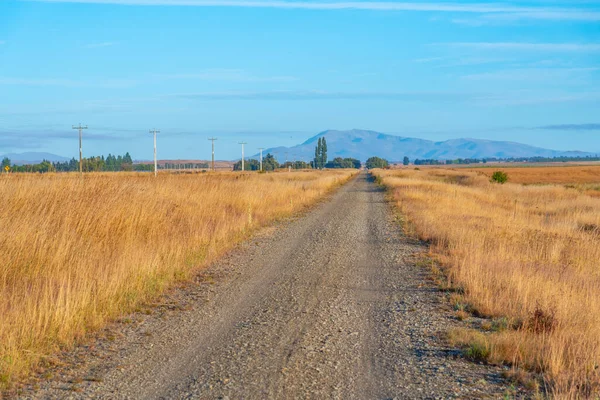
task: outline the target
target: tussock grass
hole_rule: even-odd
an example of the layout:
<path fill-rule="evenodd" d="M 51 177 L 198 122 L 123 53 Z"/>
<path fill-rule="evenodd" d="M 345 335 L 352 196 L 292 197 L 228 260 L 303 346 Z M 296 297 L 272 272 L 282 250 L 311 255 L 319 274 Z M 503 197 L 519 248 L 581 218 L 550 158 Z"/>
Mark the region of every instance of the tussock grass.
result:
<path fill-rule="evenodd" d="M 394 171 L 375 171 L 392 192 L 401 210 L 407 217 L 420 237 L 431 242 L 431 249 L 445 265 L 451 284 L 464 288 L 464 299 L 477 314 L 490 317 L 487 335 L 478 335 L 470 345 L 471 357 L 512 364 L 541 373 L 556 398 L 597 398 L 600 394 L 600 228 L 600 200 L 564 186 L 526 186 L 515 184 L 493 185 L 487 177 L 463 170 L 428 169 L 421 171 L 402 171 L 405 177 L 397 177 Z"/>
<path fill-rule="evenodd" d="M 17 174 L 0 176 L 0 300 L 0 389 L 26 374 L 38 362 L 61 347 L 70 345 L 90 331 L 159 294 L 175 281 L 186 279 L 258 228 L 305 207 L 351 176 L 350 171 L 329 171 L 262 174 L 236 173 L 196 174 L 164 174 L 155 179 L 148 174 L 88 174 L 82 182 L 76 174 L 38 175 Z"/>

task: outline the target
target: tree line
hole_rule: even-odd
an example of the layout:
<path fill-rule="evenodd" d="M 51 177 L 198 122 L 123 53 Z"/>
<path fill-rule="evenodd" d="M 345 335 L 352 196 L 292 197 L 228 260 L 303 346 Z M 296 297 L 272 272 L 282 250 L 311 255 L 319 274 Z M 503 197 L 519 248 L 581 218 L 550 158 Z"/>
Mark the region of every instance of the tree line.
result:
<path fill-rule="evenodd" d="M 429 159 L 414 159 L 414 165 L 454 165 L 485 164 L 489 162 L 526 162 L 533 163 L 556 162 L 575 162 L 596 161 L 600 161 L 600 157 L 595 156 L 577 157 L 566 157 L 563 156 L 559 157 L 521 157 L 499 158 L 494 157 L 486 158 L 460 158 L 447 160 Z M 407 165 L 409 164 L 405 163 L 403 164 Z"/>
<path fill-rule="evenodd" d="M 128 151 L 126 154 L 117 156 L 110 154 L 105 158 L 104 156 L 93 156 L 82 159 L 82 170 L 85 172 L 120 171 L 152 171 L 154 167 L 152 164 L 134 164 Z M 39 163 L 19 165 L 13 165 L 10 159 L 4 157 L 1 164 L 3 171 L 7 165 L 12 172 L 72 172 L 79 171 L 79 161 L 74 158 L 68 161 L 62 162 L 51 162 L 46 159 Z"/>
<path fill-rule="evenodd" d="M 263 171 L 272 171 L 279 168 L 288 169 L 288 168 L 295 169 L 321 169 L 326 168 L 330 169 L 343 168 L 352 168 L 359 169 L 362 165 L 359 159 L 336 157 L 332 161 L 328 161 L 327 150 L 327 146 L 326 137 L 318 138 L 318 141 L 315 150 L 315 158 L 309 163 L 302 161 L 287 161 L 281 164 L 277 161 L 273 155 L 269 153 L 263 159 Z M 244 160 L 244 170 L 249 171 L 256 171 L 260 170 L 260 161 L 255 159 Z M 242 168 L 242 160 L 235 162 L 233 167 L 234 171 L 240 171 Z"/>
<path fill-rule="evenodd" d="M 263 171 L 272 171 L 277 169 L 281 166 L 272 154 L 268 153 L 267 155 L 263 157 Z M 244 171 L 256 171 L 260 170 L 260 161 L 255 159 L 244 160 Z M 235 171 L 242 171 L 242 161 L 240 160 L 234 164 L 233 169 Z"/>

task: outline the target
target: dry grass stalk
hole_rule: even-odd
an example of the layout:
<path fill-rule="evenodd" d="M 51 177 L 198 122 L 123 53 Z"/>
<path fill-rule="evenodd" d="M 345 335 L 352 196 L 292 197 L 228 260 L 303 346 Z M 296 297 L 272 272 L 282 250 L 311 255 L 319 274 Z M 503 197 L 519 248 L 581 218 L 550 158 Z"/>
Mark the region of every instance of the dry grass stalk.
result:
<path fill-rule="evenodd" d="M 248 236 L 251 231 L 305 207 L 351 176 L 349 171 L 260 174 L 223 173 L 186 175 L 165 174 L 156 179 L 146 174 L 88 174 L 82 182 L 76 174 L 38 175 L 0 175 L 0 218 L 2 229 L 0 237 L 0 389 L 24 374 L 44 356 L 102 326 L 107 320 L 131 311 L 135 306 L 159 294 L 174 281 L 183 280 Z"/>
<path fill-rule="evenodd" d="M 477 312 L 492 317 L 506 317 L 513 328 L 485 335 L 489 348 L 488 359 L 511 363 L 543 373 L 554 394 L 562 399 L 600 396 L 600 229 L 600 199 L 560 186 L 525 186 L 514 184 L 499 185 L 490 183 L 487 177 L 463 170 L 424 169 L 419 171 L 377 171 L 383 182 L 391 188 L 401 210 L 416 228 L 418 236 L 431 242 L 432 250 L 439 255 L 448 268 L 451 281 L 465 288 L 465 298 Z"/>

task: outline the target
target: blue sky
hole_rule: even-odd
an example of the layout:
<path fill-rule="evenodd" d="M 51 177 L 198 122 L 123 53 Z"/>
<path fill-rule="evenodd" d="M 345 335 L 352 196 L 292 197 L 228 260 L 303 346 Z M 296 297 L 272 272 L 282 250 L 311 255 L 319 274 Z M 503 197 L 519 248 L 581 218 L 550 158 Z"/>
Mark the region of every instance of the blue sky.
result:
<path fill-rule="evenodd" d="M 226 159 L 238 157 L 241 139 L 247 142 L 247 155 L 257 148 L 297 144 L 323 130 L 360 128 L 434 140 L 467 137 L 516 141 L 548 148 L 600 152 L 600 1 L 573 0 L 472 2 L 330 1 L 211 0 L 56 0 L 36 1 L 0 0 L 0 152 L 46 151 L 69 157 L 77 154 L 77 134 L 70 126 L 80 122 L 89 126 L 84 139 L 84 155 L 130 152 L 136 160 L 152 158 L 151 127 L 159 128 L 159 158 L 206 158 L 210 156 L 209 136 L 217 136 L 217 158 Z"/>

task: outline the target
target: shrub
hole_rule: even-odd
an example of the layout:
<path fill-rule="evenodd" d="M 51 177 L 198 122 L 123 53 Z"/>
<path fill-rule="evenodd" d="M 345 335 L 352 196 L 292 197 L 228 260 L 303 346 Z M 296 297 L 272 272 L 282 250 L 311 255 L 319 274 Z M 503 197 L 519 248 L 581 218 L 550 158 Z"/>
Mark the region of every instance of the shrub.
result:
<path fill-rule="evenodd" d="M 389 162 L 385 159 L 384 159 L 377 157 L 370 157 L 366 162 L 366 168 L 370 169 L 379 168 L 388 168 L 389 166 Z"/>
<path fill-rule="evenodd" d="M 492 176 L 490 181 L 493 182 L 503 184 L 508 181 L 508 176 L 505 172 L 501 171 L 495 171 Z"/>

